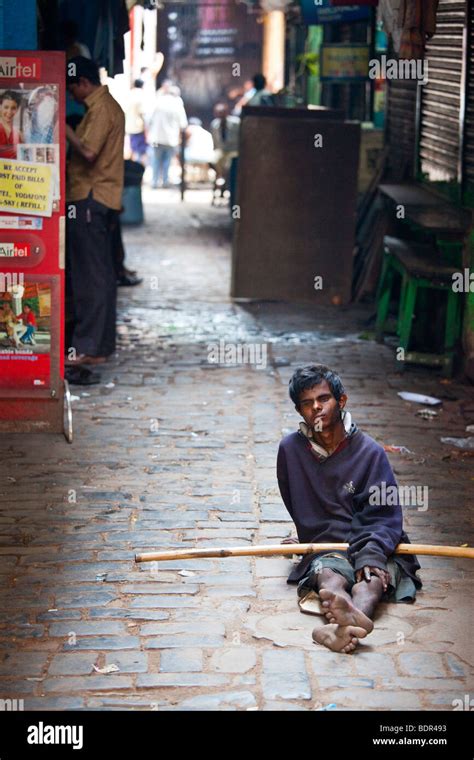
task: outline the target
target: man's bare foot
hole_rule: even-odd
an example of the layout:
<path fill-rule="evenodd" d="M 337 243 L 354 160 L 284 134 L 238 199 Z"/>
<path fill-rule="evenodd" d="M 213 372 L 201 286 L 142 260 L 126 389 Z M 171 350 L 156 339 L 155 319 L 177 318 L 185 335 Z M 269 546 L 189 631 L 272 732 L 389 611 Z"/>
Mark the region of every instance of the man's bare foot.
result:
<path fill-rule="evenodd" d="M 329 623 L 336 623 L 342 626 L 357 626 L 363 628 L 369 634 L 374 628 L 373 622 L 346 597 L 326 589 L 319 589 L 319 595 L 322 602 L 322 606 L 326 611 L 326 617 Z"/>
<path fill-rule="evenodd" d="M 336 652 L 347 653 L 352 653 L 355 649 L 358 643 L 359 638 L 363 638 L 367 636 L 367 632 L 364 628 L 351 625 L 344 626 L 333 624 L 329 624 L 313 630 L 312 637 L 314 641 L 325 646 L 331 650 Z"/>

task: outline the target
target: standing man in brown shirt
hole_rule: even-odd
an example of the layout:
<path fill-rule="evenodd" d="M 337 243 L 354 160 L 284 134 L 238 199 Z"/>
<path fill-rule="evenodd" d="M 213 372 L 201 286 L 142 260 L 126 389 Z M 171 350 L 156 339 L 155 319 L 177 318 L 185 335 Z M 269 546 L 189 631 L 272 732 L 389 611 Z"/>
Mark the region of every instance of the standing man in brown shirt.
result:
<path fill-rule="evenodd" d="M 87 111 L 75 131 L 67 125 L 66 134 L 71 147 L 71 156 L 67 169 L 67 266 L 72 299 L 73 329 L 71 343 L 76 353 L 67 364 L 102 364 L 115 349 L 116 293 L 116 276 L 111 245 L 110 227 L 122 204 L 124 162 L 123 157 L 125 118 L 122 109 L 109 92 L 108 87 L 100 84 L 98 65 L 89 59 L 79 56 L 67 61 L 67 83 L 69 91 L 76 101 L 85 104 Z"/>

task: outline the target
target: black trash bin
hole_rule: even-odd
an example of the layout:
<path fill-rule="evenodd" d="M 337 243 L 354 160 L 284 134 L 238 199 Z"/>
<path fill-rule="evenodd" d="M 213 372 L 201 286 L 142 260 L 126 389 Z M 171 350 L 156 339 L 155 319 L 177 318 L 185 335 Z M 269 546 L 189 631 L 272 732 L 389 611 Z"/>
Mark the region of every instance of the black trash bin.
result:
<path fill-rule="evenodd" d="M 121 215 L 121 224 L 141 224 L 144 220 L 141 192 L 141 185 L 145 168 L 141 163 L 130 160 L 124 160 L 124 187 L 122 199 L 123 211 Z"/>

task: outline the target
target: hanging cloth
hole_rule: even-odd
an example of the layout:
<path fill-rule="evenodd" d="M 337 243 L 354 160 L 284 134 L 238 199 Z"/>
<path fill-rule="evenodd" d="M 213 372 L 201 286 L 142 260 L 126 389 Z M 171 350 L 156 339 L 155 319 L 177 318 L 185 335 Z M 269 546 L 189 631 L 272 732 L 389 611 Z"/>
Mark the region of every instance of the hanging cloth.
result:
<path fill-rule="evenodd" d="M 427 40 L 435 34 L 436 28 L 436 16 L 439 0 L 401 0 L 399 16 L 399 25 L 402 30 L 399 57 L 401 59 L 405 59 L 416 60 L 423 59 Z"/>

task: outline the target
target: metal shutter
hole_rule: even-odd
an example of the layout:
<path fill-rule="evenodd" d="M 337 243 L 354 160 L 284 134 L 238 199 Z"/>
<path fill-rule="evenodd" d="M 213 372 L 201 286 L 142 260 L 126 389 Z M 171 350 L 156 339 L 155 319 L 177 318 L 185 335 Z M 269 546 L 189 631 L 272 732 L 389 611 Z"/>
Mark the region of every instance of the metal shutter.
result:
<path fill-rule="evenodd" d="M 387 96 L 387 123 L 386 138 L 390 148 L 390 178 L 395 181 L 413 179 L 413 174 L 416 139 L 416 106 L 417 84 L 414 80 L 387 80 L 388 87 Z"/>
<path fill-rule="evenodd" d="M 468 75 L 467 88 L 465 132 L 464 159 L 464 180 L 470 187 L 474 189 L 474 3 L 471 3 L 469 24 L 468 55 Z"/>
<path fill-rule="evenodd" d="M 427 45 L 426 56 L 428 63 L 428 83 L 422 87 L 420 135 L 420 155 L 421 169 L 431 181 L 455 181 L 459 179 L 460 149 L 460 119 L 463 63 L 463 33 L 466 21 L 467 2 L 456 0 L 440 0 L 438 8 L 436 33 Z"/>

